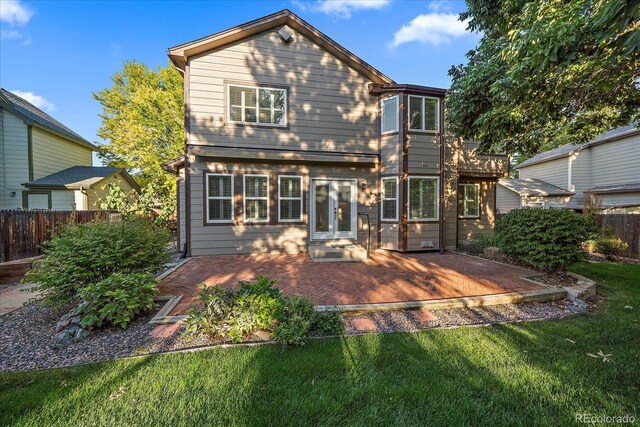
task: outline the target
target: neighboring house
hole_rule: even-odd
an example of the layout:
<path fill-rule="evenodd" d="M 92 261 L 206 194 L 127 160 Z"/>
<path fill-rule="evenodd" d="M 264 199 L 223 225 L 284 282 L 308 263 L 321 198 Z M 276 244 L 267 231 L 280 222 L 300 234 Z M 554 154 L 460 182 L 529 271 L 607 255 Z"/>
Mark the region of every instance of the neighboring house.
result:
<path fill-rule="evenodd" d="M 104 196 L 103 187 L 111 182 L 116 182 L 126 191 L 139 188 L 131 176 L 123 169 L 92 166 L 92 154 L 97 147 L 27 101 L 4 89 L 0 89 L 0 209 L 12 209 L 93 210 L 98 209 L 97 200 Z"/>
<path fill-rule="evenodd" d="M 169 58 L 184 77 L 186 156 L 163 165 L 178 176 L 179 241 L 189 255 L 204 255 L 261 252 L 302 252 L 358 242 L 364 247 L 409 251 L 453 248 L 477 234 L 492 231 L 495 219 L 495 191 L 497 179 L 508 174 L 507 156 L 477 156 L 475 146 L 444 135 L 444 89 L 396 83 L 288 10 L 284 11 L 169 49 Z"/>
<path fill-rule="evenodd" d="M 497 191 L 497 206 L 500 214 L 508 213 L 512 209 L 525 206 L 569 208 L 580 211 L 588 207 L 606 212 L 640 213 L 640 130 L 635 124 L 607 131 L 586 144 L 568 144 L 558 148 L 541 153 L 515 166 L 519 171 L 519 179 L 501 179 Z"/>

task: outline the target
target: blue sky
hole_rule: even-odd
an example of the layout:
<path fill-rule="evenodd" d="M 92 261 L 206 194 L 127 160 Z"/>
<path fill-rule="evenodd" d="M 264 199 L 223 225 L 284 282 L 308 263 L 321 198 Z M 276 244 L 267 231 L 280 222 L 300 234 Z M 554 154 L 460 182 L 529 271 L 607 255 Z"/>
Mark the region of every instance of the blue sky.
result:
<path fill-rule="evenodd" d="M 465 62 L 465 53 L 477 43 L 478 35 L 465 32 L 466 25 L 457 21 L 457 14 L 465 9 L 464 1 L 334 0 L 245 2 L 241 1 L 177 2 L 126 1 L 74 2 L 0 0 L 0 85 L 7 90 L 16 91 L 89 140 L 100 142 L 96 135 L 100 122 L 100 107 L 90 94 L 109 86 L 111 75 L 121 68 L 123 61 L 133 59 L 154 67 L 167 65 L 167 47 L 198 38 L 286 8 L 291 10 L 354 53 L 398 82 L 447 87 L 450 82 L 447 72 L 451 65 Z"/>

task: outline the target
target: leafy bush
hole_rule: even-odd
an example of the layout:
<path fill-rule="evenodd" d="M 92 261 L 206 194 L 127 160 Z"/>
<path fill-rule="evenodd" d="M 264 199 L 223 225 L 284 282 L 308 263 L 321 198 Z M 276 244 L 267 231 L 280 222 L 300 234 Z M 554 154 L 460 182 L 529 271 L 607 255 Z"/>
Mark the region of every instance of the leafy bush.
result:
<path fill-rule="evenodd" d="M 340 314 L 336 312 L 315 312 L 313 305 L 307 298 L 297 296 L 286 299 L 281 314 L 280 323 L 273 332 L 274 339 L 284 344 L 301 345 L 305 344 L 306 340 L 309 335 L 317 336 L 340 335 L 344 332 L 344 326 L 341 320 Z"/>
<path fill-rule="evenodd" d="M 81 289 L 79 294 L 82 301 L 75 309 L 71 311 L 71 315 L 82 315 L 80 326 L 87 329 L 111 324 L 120 326 L 124 328 L 139 314 L 155 308 L 154 298 L 157 294 L 158 281 L 149 273 L 135 273 L 125 274 L 117 272 L 105 279 Z"/>
<path fill-rule="evenodd" d="M 495 247 L 497 244 L 495 236 L 493 233 L 482 233 L 473 237 L 468 244 L 469 249 L 475 252 L 482 253 L 486 248 L 491 247 Z"/>
<path fill-rule="evenodd" d="M 326 311 L 328 312 L 316 312 L 313 319 L 310 330 L 310 335 L 315 336 L 325 336 L 342 335 L 344 332 L 344 325 L 340 313 Z"/>
<path fill-rule="evenodd" d="M 591 253 L 598 253 L 604 255 L 607 259 L 612 260 L 617 256 L 621 255 L 628 247 L 628 244 L 624 241 L 620 239 L 611 232 L 609 230 L 602 235 L 597 236 L 595 239 L 588 240 L 585 244 L 586 250 Z"/>
<path fill-rule="evenodd" d="M 197 307 L 188 310 L 188 317 L 185 322 L 185 332 L 188 338 L 201 333 L 212 337 L 229 338 L 235 342 L 241 341 L 243 337 L 260 329 L 271 330 L 275 327 L 282 304 L 282 299 L 279 289 L 273 286 L 278 282 L 265 276 L 258 276 L 254 282 L 240 281 L 238 290 L 226 290 L 219 286 L 209 288 L 204 285 L 200 292 L 201 304 Z"/>
<path fill-rule="evenodd" d="M 28 272 L 23 281 L 36 284 L 37 290 L 45 291 L 43 303 L 60 306 L 75 303 L 79 300 L 80 291 L 92 284 L 96 284 L 116 273 L 128 274 L 135 273 L 155 273 L 170 258 L 165 248 L 170 238 L 167 231 L 156 227 L 142 220 L 127 220 L 119 223 L 100 221 L 95 221 L 83 224 L 70 224 L 61 228 L 51 240 L 44 245 L 44 258 L 35 262 L 35 268 Z"/>
<path fill-rule="evenodd" d="M 511 211 L 496 224 L 496 237 L 500 250 L 505 254 L 528 263 L 537 268 L 552 271 L 563 269 L 579 260 L 582 254 L 580 247 L 593 231 L 594 227 L 590 218 L 567 209 L 555 209 L 524 208 Z"/>
<path fill-rule="evenodd" d="M 290 298 L 284 297 L 275 285 L 278 281 L 264 276 L 258 276 L 254 282 L 240 281 L 238 290 L 224 289 L 220 286 L 210 287 L 203 286 L 200 292 L 200 304 L 188 311 L 188 317 L 185 322 L 185 336 L 189 339 L 196 335 L 203 334 L 213 338 L 230 339 L 234 342 L 240 342 L 245 336 L 260 330 L 273 331 L 273 338 L 285 344 L 304 344 L 309 335 L 338 335 L 343 333 L 344 328 L 339 313 L 316 313 L 312 303 L 306 298 L 295 296 Z"/>

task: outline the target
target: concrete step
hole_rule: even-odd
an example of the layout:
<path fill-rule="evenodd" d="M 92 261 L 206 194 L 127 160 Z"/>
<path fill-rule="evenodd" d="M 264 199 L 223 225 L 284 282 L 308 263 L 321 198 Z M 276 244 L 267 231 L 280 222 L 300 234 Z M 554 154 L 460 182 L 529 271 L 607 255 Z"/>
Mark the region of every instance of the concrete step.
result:
<path fill-rule="evenodd" d="M 320 244 L 311 244 L 308 249 L 312 260 L 316 262 L 352 262 L 363 261 L 367 259 L 367 253 L 366 249 L 359 245 L 351 243 L 341 244 L 343 243 L 324 243 Z"/>

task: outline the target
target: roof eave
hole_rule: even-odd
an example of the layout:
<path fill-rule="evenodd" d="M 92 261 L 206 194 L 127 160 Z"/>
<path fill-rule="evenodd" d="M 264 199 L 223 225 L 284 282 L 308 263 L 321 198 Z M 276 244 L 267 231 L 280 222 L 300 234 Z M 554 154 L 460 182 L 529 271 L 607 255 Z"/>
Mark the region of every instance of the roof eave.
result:
<path fill-rule="evenodd" d="M 357 71 L 365 75 L 375 83 L 394 83 L 391 79 L 337 43 L 329 37 L 290 11 L 286 9 L 281 11 L 217 33 L 186 43 L 169 48 L 169 59 L 183 71 L 189 58 L 229 44 L 268 30 L 279 25 L 288 25 L 309 38 L 338 58 L 346 62 Z"/>

